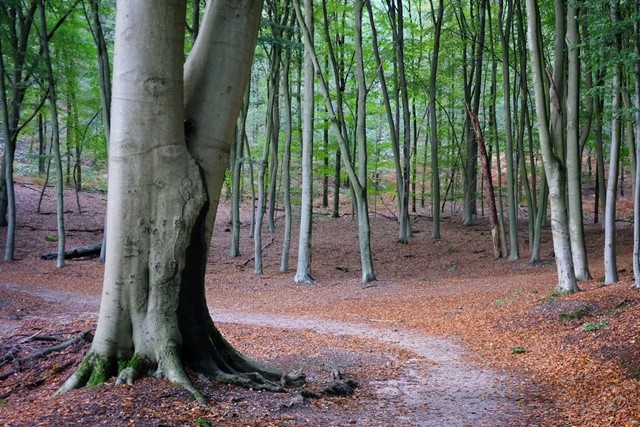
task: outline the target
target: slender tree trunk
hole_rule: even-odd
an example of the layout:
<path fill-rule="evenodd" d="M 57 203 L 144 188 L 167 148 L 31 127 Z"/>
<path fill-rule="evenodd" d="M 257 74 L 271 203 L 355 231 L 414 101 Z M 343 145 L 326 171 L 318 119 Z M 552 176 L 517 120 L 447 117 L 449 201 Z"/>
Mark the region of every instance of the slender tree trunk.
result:
<path fill-rule="evenodd" d="M 604 215 L 604 208 L 606 204 L 606 193 L 604 148 L 603 127 L 602 119 L 603 103 L 600 96 L 596 93 L 594 97 L 594 113 L 595 117 L 594 126 L 594 132 L 596 152 L 596 191 L 594 211 L 594 223 L 598 223 L 600 214 Z M 600 85 L 600 77 L 598 76 L 596 85 Z"/>
<path fill-rule="evenodd" d="M 271 143 L 270 142 L 271 153 L 269 189 L 267 221 L 268 229 L 270 233 L 275 232 L 275 223 L 277 191 L 277 184 L 279 160 L 278 157 L 280 126 L 280 105 L 279 101 L 280 95 L 280 79 L 281 57 L 281 48 L 274 43 L 273 50 L 273 72 L 271 76 L 271 83 L 272 97 L 269 117 L 267 119 L 271 121 L 270 133 Z M 281 36 L 277 32 L 274 36 Z"/>
<path fill-rule="evenodd" d="M 45 169 L 46 149 L 45 125 L 41 113 L 38 113 L 38 135 L 39 143 L 38 170 L 38 174 L 40 175 L 44 174 Z"/>
<path fill-rule="evenodd" d="M 501 247 L 500 230 L 494 192 L 491 169 L 490 159 L 488 154 L 486 148 L 480 125 L 477 117 L 473 112 L 470 106 L 467 103 L 467 112 L 470 118 L 480 153 L 480 158 L 484 180 L 486 183 L 486 195 L 489 207 L 489 217 L 491 229 L 492 241 L 492 245 L 495 259 L 503 257 L 503 248 Z"/>
<path fill-rule="evenodd" d="M 517 206 L 515 194 L 515 171 L 512 135 L 511 92 L 510 81 L 509 34 L 513 19 L 513 2 L 509 0 L 507 13 L 505 18 L 503 0 L 500 0 L 500 25 L 498 26 L 500 39 L 502 48 L 503 93 L 505 136 L 505 141 L 507 176 L 507 200 L 508 208 L 509 236 L 510 240 L 509 247 L 509 259 L 514 260 L 519 259 L 519 255 L 517 217 Z"/>
<path fill-rule="evenodd" d="M 478 150 L 477 141 L 475 141 L 470 117 L 467 116 L 466 120 L 467 134 L 467 155 L 465 169 L 464 182 L 463 224 L 472 226 L 475 222 L 476 207 Z M 473 92 L 468 94 L 468 101 L 472 106 L 473 113 L 477 115 L 479 112 L 481 93 L 483 60 L 486 18 L 486 0 L 478 0 L 478 16 L 474 17 L 479 21 L 478 28 L 474 41 L 473 66 L 472 70 Z"/>
<path fill-rule="evenodd" d="M 240 126 L 236 133 L 234 140 L 235 149 L 232 152 L 233 159 L 232 180 L 232 204 L 231 209 L 232 241 L 229 254 L 232 258 L 240 256 L 240 230 L 241 226 L 240 213 L 240 204 L 242 197 L 242 175 L 244 151 L 244 141 L 246 132 L 246 128 L 250 95 L 250 83 L 246 91 L 240 115 Z"/>
<path fill-rule="evenodd" d="M 402 243 L 408 243 L 409 239 L 412 235 L 409 213 L 410 180 L 411 158 L 411 122 L 408 89 L 406 78 L 404 50 L 404 26 L 403 7 L 402 0 L 397 0 L 397 44 L 396 42 L 399 85 L 402 110 L 403 133 L 402 156 L 402 191 L 397 193 L 402 197 L 401 208 L 399 213 L 400 225 L 399 237 L 398 241 Z"/>
<path fill-rule="evenodd" d="M 335 165 L 334 176 L 333 199 L 333 203 L 332 218 L 340 218 L 340 201 L 341 175 L 341 167 L 342 163 L 340 150 L 338 149 L 335 154 Z"/>
<path fill-rule="evenodd" d="M 383 68 L 382 61 L 378 45 L 378 37 L 373 13 L 370 0 L 365 1 L 368 12 L 372 36 L 372 45 L 377 68 L 382 98 L 389 127 L 389 136 L 391 140 L 391 145 L 393 153 L 396 176 L 396 185 L 399 199 L 403 197 L 401 193 L 403 188 L 402 179 L 403 174 L 400 161 L 400 149 L 397 126 L 391 106 L 391 102 L 385 74 Z M 401 237 L 404 229 L 401 225 L 400 230 Z M 394 9 L 390 8 L 390 14 Z M 399 209 L 401 210 L 400 202 L 399 200 Z"/>
<path fill-rule="evenodd" d="M 101 21 L 99 7 L 99 0 L 90 0 L 91 12 L 91 16 L 85 11 L 85 16 L 87 17 L 97 50 L 97 59 L 100 84 L 99 83 L 102 115 L 107 151 L 108 152 L 110 136 L 111 108 L 111 70 L 108 49 Z M 104 264 L 106 255 L 107 237 L 106 231 L 107 227 L 107 219 L 105 215 L 104 228 L 104 233 L 101 247 L 100 260 Z"/>
<path fill-rule="evenodd" d="M 15 248 L 15 229 L 16 223 L 15 216 L 16 212 L 15 199 L 15 193 L 13 185 L 13 157 L 15 149 L 12 145 L 12 139 L 10 133 L 10 126 L 8 104 L 6 96 L 5 79 L 5 68 L 3 56 L 2 41 L 0 38 L 0 113 L 2 113 L 2 136 L 4 140 L 3 172 L 3 176 L 5 184 L 4 190 L 6 195 L 6 214 L 0 212 L 3 216 L 0 219 L 0 224 L 3 224 L 5 217 L 7 226 L 4 261 L 13 261 Z"/>
<path fill-rule="evenodd" d="M 605 230 L 604 255 L 604 273 L 605 275 L 604 284 L 610 284 L 617 282 L 618 278 L 616 254 L 616 212 L 617 188 L 621 139 L 621 132 L 622 124 L 619 116 L 621 107 L 621 99 L 622 67 L 620 63 L 620 59 L 616 57 L 613 67 L 613 79 L 611 135 L 611 141 L 609 171 L 606 190 L 606 199 L 604 221 Z M 611 0 L 610 8 L 612 23 L 614 27 L 618 21 L 618 0 Z M 621 51 L 621 36 L 616 29 L 615 40 L 615 49 L 618 56 Z"/>
<path fill-rule="evenodd" d="M 356 135 L 358 151 L 358 172 L 357 181 L 352 181 L 357 207 L 360 252 L 362 273 L 362 283 L 368 283 L 376 280 L 373 264 L 373 257 L 371 252 L 370 235 L 371 236 L 368 206 L 368 181 L 367 177 L 368 169 L 366 128 L 366 97 L 367 91 L 365 79 L 362 30 L 363 0 L 354 0 L 355 16 L 355 45 L 357 90 L 357 112 Z"/>
<path fill-rule="evenodd" d="M 263 274 L 262 243 L 262 228 L 264 220 L 264 216 L 266 209 L 266 194 L 265 181 L 266 171 L 268 167 L 268 160 L 270 139 L 268 136 L 265 140 L 263 147 L 262 157 L 258 174 L 258 196 L 256 208 L 256 219 L 254 225 L 254 231 L 253 235 L 254 243 L 254 274 Z M 268 117 L 268 123 L 266 133 L 266 135 L 270 135 L 270 120 Z"/>
<path fill-rule="evenodd" d="M 640 22 L 637 18 L 634 22 L 634 50 L 636 57 L 634 65 L 635 79 L 635 119 L 636 123 L 635 134 L 636 139 L 635 144 L 636 171 L 635 178 L 634 201 L 634 245 L 633 256 L 634 288 L 640 288 L 640 58 L 640 29 Z M 634 14 L 636 17 L 640 16 L 640 6 L 638 2 L 634 2 Z"/>
<path fill-rule="evenodd" d="M 38 5 L 41 24 L 41 43 L 46 70 L 48 85 L 48 91 L 52 122 L 53 146 L 52 145 L 56 166 L 57 209 L 58 252 L 57 261 L 57 267 L 62 268 L 65 264 L 64 254 L 65 250 L 64 207 L 64 179 L 59 145 L 60 135 L 58 121 L 57 103 L 56 90 L 49 50 L 49 44 L 43 0 L 39 0 Z"/>
<path fill-rule="evenodd" d="M 322 208 L 326 210 L 329 206 L 329 173 L 328 173 L 330 164 L 329 161 L 329 128 L 327 123 L 323 130 L 323 167 L 324 165 L 322 184 Z"/>
<path fill-rule="evenodd" d="M 251 191 L 251 209 L 250 234 L 250 238 L 254 239 L 254 232 L 256 220 L 256 201 L 255 180 L 255 176 L 253 164 L 250 147 L 248 139 L 246 132 L 244 133 L 243 139 L 249 161 L 249 179 Z"/>
<path fill-rule="evenodd" d="M 579 127 L 580 75 L 580 70 L 578 22 L 578 12 L 570 1 L 567 10 L 567 26 L 566 41 L 568 53 L 568 68 L 566 114 L 567 147 L 566 156 L 568 190 L 569 228 L 574 269 L 577 281 L 590 280 L 591 276 L 589 271 L 584 232 L 583 219 L 581 177 L 581 157 Z"/>
<path fill-rule="evenodd" d="M 12 8 L 6 7 L 0 7 L 0 12 L 4 21 L 13 28 L 7 33 L 11 34 L 7 42 L 9 46 L 0 45 L 0 55 L 5 55 L 0 71 L 3 79 L 6 75 L 4 99 L 5 98 L 8 121 L 4 123 L 8 128 L 8 138 L 5 142 L 5 154 L 2 158 L 0 168 L 0 227 L 7 225 L 12 237 L 15 231 L 15 194 L 8 193 L 14 191 L 13 178 L 13 164 L 18 136 L 21 130 L 37 113 L 39 106 L 32 116 L 21 123 L 21 109 L 27 89 L 31 86 L 31 74 L 24 69 L 28 67 L 27 58 L 32 56 L 27 54 L 27 50 L 30 46 L 29 39 L 36 11 L 38 0 L 32 0 L 27 4 L 21 2 L 20 6 Z M 10 253 L 5 252 L 5 259 L 13 260 L 13 245 Z M 4 61 L 7 57 L 11 62 L 12 70 L 10 73 Z M 14 224 L 8 224 L 11 219 Z M 13 208 L 13 213 L 9 212 Z M 10 87 L 6 86 L 8 82 Z"/>
<path fill-rule="evenodd" d="M 314 94 L 314 66 L 311 56 L 310 47 L 305 44 L 304 55 L 304 86 L 302 160 L 302 182 L 301 189 L 302 193 L 299 237 L 297 271 L 294 279 L 295 283 L 314 283 L 311 269 L 312 257 L 312 225 L 313 203 L 313 168 Z M 313 40 L 314 28 L 313 0 L 304 0 L 305 13 L 304 20 L 298 15 L 299 26 L 307 29 Z M 299 10 L 299 0 L 294 0 L 297 14 Z"/>
<path fill-rule="evenodd" d="M 376 279 L 373 270 L 373 262 L 370 249 L 370 232 L 368 212 L 366 175 L 367 169 L 365 123 L 366 115 L 365 107 L 366 101 L 364 87 L 364 73 L 361 53 L 356 53 L 356 63 L 359 93 L 357 118 L 358 122 L 357 129 L 359 150 L 359 175 L 355 170 L 350 158 L 349 145 L 337 118 L 336 111 L 331 100 L 328 87 L 320 68 L 319 62 L 313 47 L 311 34 L 302 17 L 298 0 L 294 0 L 294 6 L 299 24 L 303 29 L 303 39 L 305 47 L 319 80 L 319 87 L 324 98 L 332 128 L 337 138 L 346 170 L 353 188 L 358 218 L 360 253 L 361 251 L 362 282 L 367 283 Z M 356 0 L 356 12 L 358 15 L 363 7 L 358 5 L 360 0 Z M 359 31 L 356 35 L 356 46 L 361 45 Z"/>
<path fill-rule="evenodd" d="M 537 174 L 533 154 L 533 141 L 530 116 L 530 109 L 528 99 L 529 90 L 528 85 L 527 48 L 526 43 L 525 22 L 520 1 L 515 1 L 515 11 L 517 31 L 517 48 L 518 54 L 520 98 L 520 108 L 521 114 L 519 135 L 518 137 L 519 153 L 521 165 L 521 178 L 526 190 L 527 198 L 528 223 L 529 235 L 529 247 L 532 254 L 534 253 L 534 241 L 536 238 L 536 231 L 537 215 L 536 193 L 537 189 L 536 182 Z M 525 131 L 528 142 L 529 152 L 529 169 L 531 176 L 531 181 L 527 172 L 527 162 L 525 152 Z M 539 246 L 538 248 L 538 262 L 539 260 Z M 543 191 L 541 187 L 540 192 Z"/>
<path fill-rule="evenodd" d="M 537 0 L 526 0 L 528 28 L 528 38 L 535 97 L 536 110 L 539 124 L 538 129 L 546 176 L 548 180 L 551 200 L 551 216 L 554 250 L 558 275 L 558 292 L 574 292 L 579 290 L 576 280 L 573 265 L 567 220 L 566 203 L 566 178 L 563 166 L 558 155 L 554 151 L 552 136 L 549 132 L 546 104 L 542 54 L 542 48 L 540 44 L 540 31 L 539 12 Z"/>
<path fill-rule="evenodd" d="M 437 97 L 437 73 L 440 45 L 440 41 L 443 18 L 444 7 L 443 0 L 439 0 L 438 5 L 437 17 L 434 10 L 433 1 L 430 0 L 432 20 L 435 28 L 434 44 L 431 61 L 429 108 L 431 139 L 431 181 L 432 203 L 431 209 L 433 218 L 432 238 L 441 239 L 440 222 L 440 176 L 438 157 L 438 130 L 436 101 Z"/>
<path fill-rule="evenodd" d="M 625 85 L 622 86 L 622 106 L 624 110 L 623 119 L 624 117 L 623 130 L 624 138 L 629 155 L 629 165 L 631 180 L 632 194 L 635 192 L 635 173 L 636 169 L 635 148 L 634 122 L 633 111 L 634 107 L 631 102 L 629 91 Z M 627 80 L 631 80 L 631 74 L 629 74 Z M 621 195 L 623 191 L 623 188 L 621 188 Z"/>
<path fill-rule="evenodd" d="M 280 268 L 281 273 L 289 270 L 289 261 L 292 225 L 291 185 L 290 170 L 291 164 L 292 126 L 291 87 L 289 78 L 291 59 L 291 48 L 286 48 L 283 75 L 284 106 L 285 122 L 285 139 L 283 157 L 283 165 L 282 175 L 284 199 L 284 230 L 283 245 Z"/>

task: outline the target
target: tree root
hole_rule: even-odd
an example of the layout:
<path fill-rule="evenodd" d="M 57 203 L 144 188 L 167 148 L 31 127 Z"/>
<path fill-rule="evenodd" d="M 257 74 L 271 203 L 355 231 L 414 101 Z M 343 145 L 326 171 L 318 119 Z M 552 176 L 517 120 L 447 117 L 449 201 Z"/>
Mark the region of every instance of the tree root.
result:
<path fill-rule="evenodd" d="M 210 349 L 207 355 L 212 358 L 199 369 L 203 375 L 215 378 L 218 382 L 235 385 L 250 389 L 277 392 L 285 392 L 288 388 L 301 387 L 305 381 L 305 375 L 301 373 L 284 374 L 275 367 L 266 365 L 250 358 L 237 351 L 220 333 L 211 321 L 208 330 Z"/>
<path fill-rule="evenodd" d="M 190 365 L 188 360 L 182 360 L 173 351 L 157 356 L 161 359 L 157 363 L 143 355 L 135 354 L 128 360 L 91 351 L 83 360 L 76 370 L 65 382 L 56 393 L 56 395 L 81 387 L 94 387 L 116 376 L 116 385 L 125 384 L 132 384 L 142 376 L 151 375 L 165 378 L 175 385 L 190 392 L 198 402 L 205 403 L 205 399 L 201 392 L 195 388 L 184 370 L 184 364 Z M 241 354 L 228 343 L 211 323 L 209 350 L 199 355 L 206 355 L 206 364 L 199 360 L 198 367 L 194 367 L 200 378 L 213 379 L 221 383 L 235 385 L 254 390 L 277 392 L 285 392 L 290 388 L 303 386 L 305 379 L 304 373 L 297 373 L 284 375 L 277 368 L 265 365 Z"/>

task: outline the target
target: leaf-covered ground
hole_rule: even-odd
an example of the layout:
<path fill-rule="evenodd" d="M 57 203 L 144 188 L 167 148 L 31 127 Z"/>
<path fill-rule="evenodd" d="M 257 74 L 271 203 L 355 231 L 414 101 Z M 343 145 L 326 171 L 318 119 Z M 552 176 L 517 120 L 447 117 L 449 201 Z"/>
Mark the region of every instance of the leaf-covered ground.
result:
<path fill-rule="evenodd" d="M 431 239 L 431 220 L 420 208 L 414 219 L 414 236 L 408 245 L 396 244 L 397 224 L 386 214 L 371 215 L 377 283 L 361 286 L 356 223 L 348 214 L 333 220 L 318 207 L 314 225 L 313 267 L 317 285 L 293 285 L 293 272 L 279 273 L 283 226 L 272 235 L 265 232 L 265 275 L 253 275 L 248 206 L 244 206 L 241 257 L 229 258 L 228 208 L 221 206 L 208 270 L 207 293 L 212 315 L 225 336 L 245 353 L 289 371 L 302 370 L 308 374 L 307 391 L 317 391 L 331 383 L 331 371 L 336 369 L 359 384 L 352 396 L 310 398 L 304 393 L 270 394 L 194 380 L 210 402 L 201 406 L 186 393 L 161 380 L 146 378 L 131 386 L 115 386 L 112 381 L 96 388 L 79 390 L 57 397 L 51 395 L 81 359 L 88 346 L 82 335 L 95 327 L 103 267 L 94 259 L 70 261 L 65 269 L 55 269 L 55 261 L 40 261 L 40 253 L 55 250 L 55 217 L 52 197 L 45 197 L 41 214 L 35 214 L 39 189 L 30 184 L 18 184 L 17 261 L 0 265 L 0 424 L 13 426 L 32 425 L 170 425 L 274 425 L 589 426 L 640 425 L 640 291 L 632 289 L 632 228 L 628 222 L 618 221 L 620 283 L 609 286 L 601 284 L 603 233 L 598 225 L 587 225 L 592 281 L 581 283 L 582 292 L 572 296 L 554 296 L 556 276 L 549 230 L 545 230 L 542 265 L 529 266 L 526 224 L 521 224 L 521 261 L 493 260 L 488 224 L 481 218 L 475 227 L 463 227 L 457 217 L 444 219 L 442 240 Z M 101 236 L 104 194 L 81 194 L 82 215 L 78 213 L 73 194 L 67 196 L 68 247 L 97 243 Z M 68 347 L 29 360 L 30 356 L 73 341 Z M 290 265 L 295 267 L 295 236 Z M 0 244 L 4 245 L 4 229 L 0 231 Z"/>

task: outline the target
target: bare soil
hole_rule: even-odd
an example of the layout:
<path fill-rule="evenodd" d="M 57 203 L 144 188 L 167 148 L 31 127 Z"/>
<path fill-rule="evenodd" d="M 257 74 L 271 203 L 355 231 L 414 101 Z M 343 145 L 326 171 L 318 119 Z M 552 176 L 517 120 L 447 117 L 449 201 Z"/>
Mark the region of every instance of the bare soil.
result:
<path fill-rule="evenodd" d="M 373 242 L 377 282 L 361 286 L 356 225 L 345 205 L 342 218 L 334 219 L 317 206 L 313 242 L 315 286 L 293 284 L 293 272 L 279 273 L 283 226 L 272 235 L 265 231 L 265 274 L 253 275 L 253 243 L 249 236 L 249 205 L 243 207 L 241 258 L 227 256 L 231 238 L 226 204 L 220 207 L 208 269 L 207 296 L 212 316 L 225 336 L 244 353 L 288 371 L 302 370 L 309 376 L 305 390 L 316 391 L 330 383 L 334 368 L 359 384 L 352 396 L 311 398 L 301 389 L 284 394 L 265 393 L 193 379 L 210 403 L 202 405 L 164 380 L 146 378 L 131 386 L 115 386 L 112 381 L 93 389 L 82 389 L 52 398 L 53 393 L 81 360 L 89 345 L 81 340 L 64 349 L 19 364 L 20 359 L 68 341 L 95 327 L 102 283 L 103 266 L 95 259 L 70 260 L 64 269 L 56 269 L 54 261 L 40 261 L 40 253 L 56 250 L 54 194 L 44 199 L 41 214 L 35 213 L 39 189 L 28 183 L 17 184 L 18 221 L 16 262 L 0 262 L 0 359 L 0 413 L 0 425 L 173 426 L 183 425 L 328 426 L 566 426 L 640 425 L 640 294 L 632 286 L 632 227 L 626 220 L 618 223 L 620 283 L 606 287 L 601 284 L 603 235 L 599 225 L 587 225 L 592 281 L 581 283 L 582 292 L 571 296 L 555 296 L 556 273 L 549 230 L 544 231 L 542 265 L 529 266 L 526 224 L 521 224 L 521 260 L 494 260 L 487 222 L 481 217 L 476 226 L 463 227 L 458 218 L 444 218 L 442 240 L 431 239 L 431 220 L 421 207 L 413 217 L 414 236 L 408 245 L 397 244 L 397 224 L 388 213 L 372 214 Z M 106 195 L 99 193 L 80 193 L 82 213 L 78 212 L 73 193 L 67 193 L 66 208 L 68 248 L 100 242 Z M 295 237 L 290 265 L 295 267 Z M 0 244 L 6 239 L 1 229 Z"/>

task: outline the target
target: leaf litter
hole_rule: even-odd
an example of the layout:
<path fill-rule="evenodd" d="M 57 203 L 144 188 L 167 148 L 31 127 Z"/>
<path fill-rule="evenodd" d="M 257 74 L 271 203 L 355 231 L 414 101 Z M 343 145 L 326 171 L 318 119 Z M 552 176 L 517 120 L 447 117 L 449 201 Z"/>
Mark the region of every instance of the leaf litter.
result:
<path fill-rule="evenodd" d="M 225 232 L 228 206 L 221 205 L 208 268 L 207 295 L 213 318 L 225 336 L 244 353 L 288 371 L 303 370 L 308 376 L 307 390 L 314 391 L 331 384 L 335 371 L 358 384 L 351 396 L 309 398 L 303 393 L 271 394 L 193 379 L 210 403 L 201 406 L 188 393 L 154 378 L 144 378 L 132 386 L 115 386 L 112 381 L 93 389 L 81 389 L 53 398 L 52 394 L 81 359 L 89 344 L 82 339 L 63 349 L 16 366 L 15 361 L 74 337 L 95 326 L 103 268 L 95 259 L 71 260 L 66 268 L 58 271 L 52 262 L 39 260 L 40 253 L 56 249 L 45 237 L 55 229 L 55 216 L 34 214 L 34 193 L 26 184 L 18 184 L 18 260 L 11 264 L 0 262 L 0 357 L 11 355 L 0 367 L 0 375 L 15 371 L 0 382 L 0 425 L 222 425 L 285 426 L 312 425 L 555 426 L 640 425 L 640 295 L 632 285 L 632 236 L 630 223 L 618 224 L 620 284 L 601 285 L 603 234 L 599 226 L 586 226 L 591 273 L 596 279 L 581 283 L 582 292 L 569 296 L 554 295 L 555 273 L 549 229 L 544 231 L 542 253 L 547 255 L 541 265 L 533 267 L 524 258 L 517 261 L 493 260 L 486 220 L 473 227 L 462 227 L 457 219 L 444 219 L 442 240 L 430 239 L 430 219 L 419 211 L 413 225 L 417 232 L 408 245 L 396 244 L 396 222 L 381 215 L 372 215 L 373 250 L 378 281 L 364 288 L 359 282 L 359 256 L 357 252 L 357 225 L 348 215 L 335 220 L 324 214 L 317 215 L 314 226 L 314 269 L 317 285 L 294 285 L 291 273 L 278 272 L 282 236 L 276 232 L 264 258 L 265 275 L 252 275 L 247 206 L 243 211 L 241 258 L 228 258 L 229 233 Z M 99 193 L 81 193 L 82 216 L 69 204 L 70 247 L 95 243 L 99 239 L 105 198 Z M 584 324 L 608 325 L 588 333 L 580 331 Z M 46 197 L 43 210 L 53 210 L 54 197 Z M 526 245 L 526 225 L 521 224 L 521 242 Z"/>

